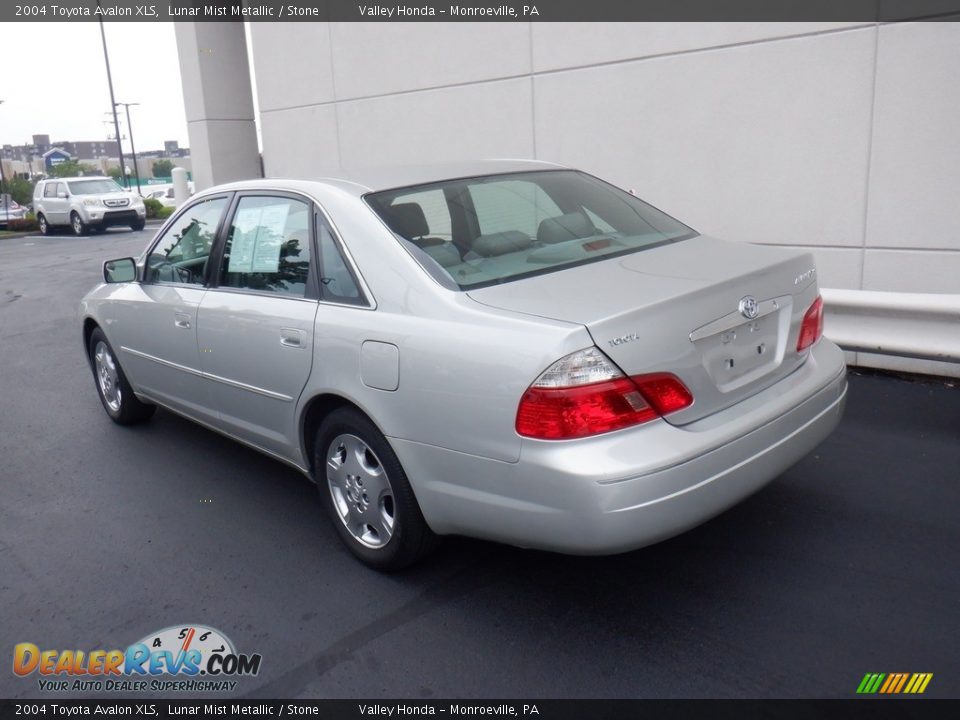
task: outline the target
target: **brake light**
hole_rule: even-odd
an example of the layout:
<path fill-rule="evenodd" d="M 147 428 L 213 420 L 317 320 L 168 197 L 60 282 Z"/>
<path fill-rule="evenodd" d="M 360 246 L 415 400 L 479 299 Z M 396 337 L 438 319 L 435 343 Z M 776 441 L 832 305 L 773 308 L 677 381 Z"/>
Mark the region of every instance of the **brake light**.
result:
<path fill-rule="evenodd" d="M 800 330 L 797 346 L 797 351 L 799 352 L 804 350 L 812 345 L 821 337 L 823 329 L 823 305 L 822 298 L 818 295 L 806 312 L 803 318 Z"/>
<path fill-rule="evenodd" d="M 522 397 L 517 411 L 516 428 L 518 434 L 528 437 L 553 440 L 581 438 L 620 429 L 650 421 L 662 415 L 679 410 L 692 404 L 693 397 L 679 379 L 667 373 L 627 377 L 596 348 L 589 348 L 569 355 L 553 364 L 529 387 Z"/>

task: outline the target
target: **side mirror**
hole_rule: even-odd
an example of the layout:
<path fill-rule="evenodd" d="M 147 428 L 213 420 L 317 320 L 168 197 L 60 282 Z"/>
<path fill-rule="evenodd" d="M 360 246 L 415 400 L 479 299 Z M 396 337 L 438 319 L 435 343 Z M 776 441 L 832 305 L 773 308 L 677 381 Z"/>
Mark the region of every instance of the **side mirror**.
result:
<path fill-rule="evenodd" d="M 135 281 L 137 276 L 135 259 L 128 257 L 126 258 L 105 261 L 103 265 L 103 278 L 106 283 L 125 283 Z"/>
<path fill-rule="evenodd" d="M 68 196 L 67 192 L 61 191 L 57 193 L 57 197 L 60 199 L 66 199 Z"/>

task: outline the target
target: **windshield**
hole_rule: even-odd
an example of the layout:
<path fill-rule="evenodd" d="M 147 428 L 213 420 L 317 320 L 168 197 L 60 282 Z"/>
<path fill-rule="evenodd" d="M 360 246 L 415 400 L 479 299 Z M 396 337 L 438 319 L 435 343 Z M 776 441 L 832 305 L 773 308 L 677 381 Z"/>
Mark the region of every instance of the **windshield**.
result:
<path fill-rule="evenodd" d="M 365 199 L 391 229 L 407 243 L 426 269 L 445 284 L 453 283 L 462 290 L 488 286 L 634 252 L 696 236 L 693 230 L 630 194 L 584 173 L 570 170 L 553 170 L 495 175 L 447 181 L 368 194 Z"/>
<path fill-rule="evenodd" d="M 115 192 L 122 192 L 123 190 L 113 179 L 104 178 L 76 181 L 72 181 L 68 183 L 72 195 L 86 195 L 101 194 Z"/>

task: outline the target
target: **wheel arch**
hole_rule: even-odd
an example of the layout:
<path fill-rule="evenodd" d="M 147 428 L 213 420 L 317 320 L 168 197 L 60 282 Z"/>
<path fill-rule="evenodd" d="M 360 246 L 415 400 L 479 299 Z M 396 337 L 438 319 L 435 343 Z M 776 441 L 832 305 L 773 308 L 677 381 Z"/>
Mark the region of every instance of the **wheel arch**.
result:
<path fill-rule="evenodd" d="M 321 423 L 331 412 L 344 407 L 350 407 L 361 413 L 386 436 L 381 426 L 368 411 L 349 398 L 334 392 L 323 392 L 315 395 L 306 402 L 300 414 L 299 429 L 299 436 L 304 459 L 311 478 L 316 482 L 314 463 L 314 456 L 316 433 Z"/>
<path fill-rule="evenodd" d="M 93 333 L 97 329 L 101 329 L 96 320 L 88 316 L 83 320 L 83 345 L 88 364 L 92 365 L 92 361 L 90 357 L 90 340 Z"/>

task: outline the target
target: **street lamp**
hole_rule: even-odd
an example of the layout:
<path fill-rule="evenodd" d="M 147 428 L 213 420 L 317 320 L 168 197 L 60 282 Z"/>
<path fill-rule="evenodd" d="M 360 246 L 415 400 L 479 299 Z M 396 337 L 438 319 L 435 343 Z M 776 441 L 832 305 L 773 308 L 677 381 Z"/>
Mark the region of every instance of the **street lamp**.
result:
<path fill-rule="evenodd" d="M 112 78 L 107 47 L 103 20 L 101 14 L 99 22 L 109 88 L 113 119 L 118 148 L 119 163 L 125 186 L 129 189 L 129 182 L 126 175 L 118 120 Z M 99 10 L 101 5 L 98 0 L 97 5 Z"/>
<path fill-rule="evenodd" d="M 134 172 L 137 183 L 137 191 L 142 197 L 141 185 L 137 163 L 137 160 L 129 108 L 132 106 L 136 106 L 140 103 L 131 103 L 115 102 L 114 107 L 121 105 L 125 107 L 127 121 L 134 166 Z"/>

